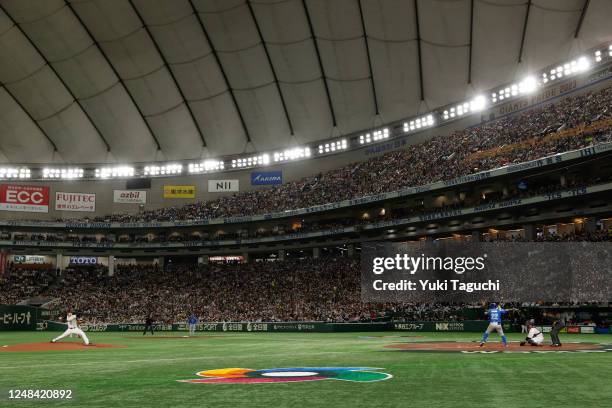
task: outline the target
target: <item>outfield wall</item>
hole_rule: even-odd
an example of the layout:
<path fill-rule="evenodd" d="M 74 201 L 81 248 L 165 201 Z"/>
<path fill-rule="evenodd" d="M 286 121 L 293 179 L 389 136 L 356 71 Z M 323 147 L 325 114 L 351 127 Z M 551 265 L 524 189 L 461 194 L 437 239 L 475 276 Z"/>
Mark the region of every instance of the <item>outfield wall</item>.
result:
<path fill-rule="evenodd" d="M 337 332 L 378 332 L 382 331 L 411 332 L 483 332 L 488 325 L 488 321 L 478 320 L 466 320 L 450 322 L 416 321 L 408 322 L 348 323 L 302 322 L 212 322 L 198 323 L 195 331 L 202 332 Z M 57 312 L 35 307 L 11 305 L 0 305 L 0 331 L 64 331 L 66 327 L 65 323 L 49 320 Z M 84 323 L 79 326 L 86 332 L 144 332 L 144 324 L 90 324 Z M 609 327 L 604 329 L 591 326 L 567 326 L 562 332 L 581 334 L 610 333 Z M 179 332 L 188 331 L 187 323 L 154 325 L 154 330 L 158 332 Z M 515 328 L 509 323 L 504 323 L 503 327 L 506 332 L 515 332 Z M 544 332 L 550 332 L 550 326 L 540 326 L 539 329 Z"/>
<path fill-rule="evenodd" d="M 198 323 L 195 331 L 202 332 L 290 332 L 315 333 L 364 332 L 453 332 L 482 333 L 488 327 L 488 321 L 478 320 L 467 320 L 463 321 L 445 322 L 423 321 L 400 322 L 360 323 L 291 322 L 216 322 Z M 79 326 L 86 332 L 144 332 L 144 324 L 83 324 Z M 563 329 L 561 333 L 585 334 L 610 333 L 609 328 L 603 329 L 592 326 L 569 326 Z M 154 332 L 188 332 L 188 325 L 184 323 L 178 324 L 154 324 Z M 36 330 L 45 331 L 62 331 L 66 329 L 64 324 L 52 321 L 42 321 L 37 324 Z M 504 331 L 509 333 L 521 331 L 509 323 L 503 323 Z M 552 326 L 539 326 L 540 330 L 545 333 L 550 332 Z"/>

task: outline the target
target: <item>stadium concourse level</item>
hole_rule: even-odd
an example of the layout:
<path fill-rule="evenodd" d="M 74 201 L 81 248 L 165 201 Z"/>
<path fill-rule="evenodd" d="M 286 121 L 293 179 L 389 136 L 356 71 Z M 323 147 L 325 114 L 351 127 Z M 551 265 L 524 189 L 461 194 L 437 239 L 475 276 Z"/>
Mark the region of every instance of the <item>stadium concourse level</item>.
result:
<path fill-rule="evenodd" d="M 201 321 L 315 321 L 338 322 L 436 320 L 464 320 L 466 307 L 479 308 L 483 305 L 419 304 L 363 304 L 360 295 L 360 265 L 358 260 L 345 257 L 325 257 L 317 259 L 305 257 L 297 260 L 252 262 L 248 263 L 195 265 L 175 264 L 164 268 L 152 265 L 120 265 L 114 275 L 109 277 L 106 269 L 101 266 L 86 266 L 70 267 L 61 273 L 56 270 L 25 270 L 14 264 L 9 267 L 8 278 L 0 282 L 0 304 L 13 304 L 35 297 L 53 300 L 53 304 L 61 310 L 68 309 L 78 311 L 89 323 L 142 323 L 149 314 L 160 322 L 171 323 L 184 322 L 191 311 L 197 313 Z M 547 241 L 601 241 L 610 239 L 609 235 L 603 231 L 590 234 L 539 237 Z M 524 317 L 514 316 L 519 321 Z"/>
<path fill-rule="evenodd" d="M 593 185 L 612 181 L 612 176 L 602 174 L 591 178 L 589 182 L 580 176 L 566 177 L 563 187 L 558 183 L 539 185 L 531 183 L 522 190 L 515 186 L 505 197 L 499 193 L 493 193 L 478 197 L 472 200 L 461 200 L 453 204 L 427 208 L 411 206 L 391 209 L 383 214 L 372 212 L 370 217 L 349 217 L 345 216 L 325 219 L 310 218 L 301 220 L 298 224 L 292 221 L 284 222 L 280 221 L 272 228 L 264 229 L 257 226 L 251 229 L 241 228 L 235 231 L 223 230 L 213 232 L 203 231 L 193 231 L 185 232 L 177 230 L 167 232 L 153 229 L 150 233 L 88 234 L 45 232 L 14 232 L 4 231 L 0 232 L 0 240 L 25 241 L 40 243 L 45 242 L 67 242 L 75 244 L 82 244 L 93 243 L 102 245 L 116 243 L 154 243 L 235 240 L 251 238 L 262 238 L 274 236 L 287 236 L 291 239 L 291 234 L 296 234 L 337 229 L 359 225 L 364 225 L 422 215 L 429 215 L 442 214 L 465 208 L 521 198 L 525 198 Z"/>
<path fill-rule="evenodd" d="M 187 220 L 238 216 L 247 216 L 302 208 L 387 192 L 395 191 L 405 187 L 417 186 L 454 178 L 515 163 L 519 163 L 612 140 L 611 128 L 600 126 L 597 130 L 570 132 L 563 137 L 546 137 L 552 134 L 573 129 L 612 119 L 612 87 L 593 92 L 564 98 L 555 103 L 489 122 L 480 126 L 469 128 L 443 136 L 374 158 L 266 190 L 241 192 L 229 197 L 177 207 L 173 207 L 144 211 L 138 214 L 119 214 L 96 217 L 95 221 L 121 222 Z"/>

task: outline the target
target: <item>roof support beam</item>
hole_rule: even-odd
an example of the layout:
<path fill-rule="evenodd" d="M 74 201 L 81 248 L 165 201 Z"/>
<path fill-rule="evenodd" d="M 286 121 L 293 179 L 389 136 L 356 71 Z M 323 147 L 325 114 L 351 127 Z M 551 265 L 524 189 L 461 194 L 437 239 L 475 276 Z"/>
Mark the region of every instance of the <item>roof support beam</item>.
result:
<path fill-rule="evenodd" d="M 165 66 L 166 66 L 171 77 L 180 95 L 184 102 L 190 116 L 197 130 L 202 142 L 204 148 L 206 147 L 206 143 L 204 135 L 200 127 L 198 122 L 195 117 L 187 100 L 186 99 L 182 89 L 177 80 L 172 69 L 158 44 L 134 3 L 133 4 L 133 0 L 129 0 L 129 2 L 140 21 L 143 27 L 152 41 Z"/>
<path fill-rule="evenodd" d="M 265 41 L 255 14 L 250 0 L 247 1 L 248 8 L 256 28 L 268 62 L 272 73 L 277 90 L 279 94 L 284 113 L 290 130 L 290 134 L 294 136 L 294 130 L 288 111 L 282 90 L 281 89 L 276 71 L 269 53 L 267 45 Z"/>
<path fill-rule="evenodd" d="M 244 132 L 247 140 L 247 142 L 251 142 L 251 138 L 243 116 L 236 99 L 233 89 L 230 84 L 226 73 L 221 62 L 216 49 L 205 27 L 201 17 L 194 4 L 193 0 L 189 0 L 189 3 L 201 29 L 208 43 L 214 58 L 219 68 L 229 93 L 238 115 Z"/>
<path fill-rule="evenodd" d="M 360 16 L 364 41 L 365 45 L 368 64 L 371 84 L 375 109 L 375 114 L 379 116 L 379 108 L 377 95 L 375 85 L 373 74 L 372 64 L 370 51 L 368 39 L 362 7 L 361 0 L 357 0 Z"/>
<path fill-rule="evenodd" d="M 102 134 L 97 126 L 88 113 L 84 108 L 81 103 L 66 83 L 46 57 L 34 42 L 23 29 L 9 13 L 4 7 L 4 6 L 0 4 L 0 9 L 11 21 L 18 29 L 21 33 L 28 41 L 40 56 L 48 67 L 52 70 L 55 75 L 70 95 L 73 100 L 80 108 L 88 119 L 98 135 L 105 145 L 108 152 L 111 150 L 109 144 Z"/>
<path fill-rule="evenodd" d="M 314 30 L 306 0 L 302 0 L 302 3 L 307 21 L 311 37 L 312 38 L 318 63 L 321 73 L 325 90 L 332 119 L 333 127 L 337 127 L 337 122 L 330 94 L 327 78 L 322 61 L 318 45 L 317 39 L 315 36 Z"/>
<path fill-rule="evenodd" d="M 575 39 L 578 38 L 584 19 L 590 3 L 590 0 L 585 0 L 577 25 L 574 36 Z"/>
<path fill-rule="evenodd" d="M 21 109 L 30 119 L 51 144 L 55 152 L 59 152 L 56 144 L 42 128 L 39 123 L 25 108 L 5 84 L 0 84 L 0 85 L 15 102 Z"/>
<path fill-rule="evenodd" d="M 420 98 L 421 101 L 424 101 L 424 92 L 423 77 L 422 54 L 421 43 L 420 26 L 419 19 L 418 0 L 414 0 L 414 6 L 415 20 L 417 48 L 418 55 L 419 73 Z"/>
<path fill-rule="evenodd" d="M 472 64 L 473 42 L 473 38 L 474 6 L 474 0 L 470 0 L 470 21 L 469 44 L 469 49 L 468 72 L 468 84 L 472 84 Z"/>
<path fill-rule="evenodd" d="M 528 0 L 522 32 L 521 42 L 520 47 L 518 59 L 519 64 L 520 63 L 522 62 L 524 47 L 529 16 L 532 3 L 532 0 Z"/>
<path fill-rule="evenodd" d="M 87 26 L 73 7 L 73 6 L 68 0 L 64 0 L 66 5 L 71 11 L 75 17 L 79 22 L 109 66 L 126 92 L 137 111 L 138 111 L 151 135 L 158 151 L 161 151 L 161 146 L 158 140 L 140 108 L 136 102 L 133 96 L 129 91 L 123 80 L 114 66 L 103 49 L 94 37 Z"/>

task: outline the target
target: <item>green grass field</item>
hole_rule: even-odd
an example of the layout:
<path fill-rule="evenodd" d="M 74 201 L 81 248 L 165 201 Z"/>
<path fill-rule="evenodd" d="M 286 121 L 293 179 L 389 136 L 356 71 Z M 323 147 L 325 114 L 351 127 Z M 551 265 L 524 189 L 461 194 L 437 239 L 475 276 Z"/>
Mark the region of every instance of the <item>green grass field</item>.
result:
<path fill-rule="evenodd" d="M 138 333 L 90 333 L 92 342 L 122 344 L 127 348 L 18 353 L 0 352 L 0 407 L 52 407 L 61 406 L 84 407 L 293 407 L 478 407 L 612 407 L 612 353 L 486 354 L 436 353 L 391 351 L 382 346 L 391 343 L 432 340 L 476 340 L 479 334 L 425 334 L 426 338 L 410 337 L 369 339 L 364 336 L 411 335 L 411 333 L 380 333 L 301 334 L 235 333 L 203 334 L 191 339 L 144 339 Z M 258 369 L 284 367 L 321 367 L 326 366 L 354 366 L 377 367 L 394 376 L 389 380 L 365 383 L 332 380 L 292 383 L 246 384 L 200 384 L 182 383 L 175 380 L 198 378 L 195 373 L 202 370 L 235 367 Z M 73 389 L 75 399 L 68 401 L 48 400 L 28 401 L 8 400 L 8 389 L 51 389 Z M 54 333 L 26 332 L 0 332 L 0 345 L 48 341 Z M 564 335 L 561 340 L 612 343 L 612 335 Z M 510 339 L 517 340 L 521 335 L 512 335 Z"/>

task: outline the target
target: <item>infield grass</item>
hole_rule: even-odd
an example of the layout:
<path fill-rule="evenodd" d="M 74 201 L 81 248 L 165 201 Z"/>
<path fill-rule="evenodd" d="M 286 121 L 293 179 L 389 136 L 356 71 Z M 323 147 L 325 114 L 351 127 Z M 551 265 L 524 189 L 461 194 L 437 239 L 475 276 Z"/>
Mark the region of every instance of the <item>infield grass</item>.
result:
<path fill-rule="evenodd" d="M 480 354 L 406 352 L 384 349 L 385 344 L 412 341 L 471 341 L 480 338 L 476 333 L 369 333 L 230 333 L 198 334 L 197 338 L 181 339 L 144 338 L 138 333 L 89 333 L 92 342 L 126 345 L 126 348 L 89 349 L 85 350 L 18 353 L 0 352 L 0 407 L 102 407 L 109 408 L 132 407 L 339 407 L 454 407 L 540 408 L 544 406 L 561 407 L 612 407 L 612 353 Z M 257 369 L 285 367 L 322 367 L 326 366 L 354 366 L 377 367 L 394 376 L 390 380 L 368 383 L 360 383 L 332 380 L 292 383 L 250 384 L 200 384 L 182 383 L 175 380 L 198 378 L 195 373 L 202 370 L 235 367 Z M 18 401 L 8 399 L 8 389 L 73 389 L 74 400 L 58 400 Z M 0 345 L 47 341 L 56 334 L 47 332 L 0 332 Z M 564 335 L 562 341 L 579 341 L 612 344 L 612 335 Z M 510 335 L 511 340 L 518 340 L 521 335 Z M 159 337 L 177 333 L 157 333 Z M 381 336 L 416 336 L 412 337 L 385 337 Z"/>

